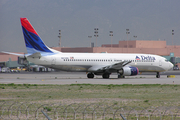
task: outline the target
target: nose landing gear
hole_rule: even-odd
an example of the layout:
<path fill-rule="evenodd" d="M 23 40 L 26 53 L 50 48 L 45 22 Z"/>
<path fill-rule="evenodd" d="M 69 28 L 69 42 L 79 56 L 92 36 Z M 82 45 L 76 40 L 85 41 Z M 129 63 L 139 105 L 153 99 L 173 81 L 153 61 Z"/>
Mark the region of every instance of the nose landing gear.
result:
<path fill-rule="evenodd" d="M 160 78 L 160 76 L 159 72 L 157 72 L 156 77 L 156 78 Z"/>

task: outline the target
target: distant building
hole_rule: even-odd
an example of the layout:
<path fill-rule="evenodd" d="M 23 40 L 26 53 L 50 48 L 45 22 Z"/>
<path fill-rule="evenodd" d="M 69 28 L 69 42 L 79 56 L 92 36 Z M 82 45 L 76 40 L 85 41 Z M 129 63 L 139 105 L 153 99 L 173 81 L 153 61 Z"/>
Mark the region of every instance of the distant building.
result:
<path fill-rule="evenodd" d="M 180 57 L 180 45 L 166 45 L 166 41 L 156 41 L 150 40 L 152 41 L 142 40 L 136 40 L 132 41 L 119 41 L 119 44 L 112 44 L 112 46 L 111 48 L 111 44 L 102 44 L 102 46 L 100 47 L 83 47 L 69 48 L 61 47 L 63 48 L 56 47 L 52 48 L 58 50 L 62 52 L 73 52 L 90 53 L 99 53 L 103 52 L 114 53 L 137 53 L 154 54 L 164 56 L 168 56 L 171 54 L 169 53 L 174 53 L 175 58 L 176 57 Z"/>
<path fill-rule="evenodd" d="M 20 67 L 23 65 L 19 65 L 17 61 L 18 59 L 18 57 L 14 55 L 10 55 L 5 53 L 0 53 L 0 65 L 1 69 L 3 67 L 10 67 L 8 66 L 15 67 Z"/>
<path fill-rule="evenodd" d="M 111 53 L 139 53 L 150 54 L 154 54 L 158 55 L 163 56 L 173 63 L 174 64 L 178 64 L 180 67 L 180 45 L 168 45 L 167 46 L 166 41 L 162 41 L 148 40 L 136 40 L 132 41 L 119 41 L 119 44 L 102 44 L 102 46 L 100 47 L 84 47 L 68 48 L 64 48 L 66 47 L 58 48 L 60 47 L 52 48 L 58 50 L 62 52 L 70 52 L 91 53 L 106 53 L 104 52 Z"/>

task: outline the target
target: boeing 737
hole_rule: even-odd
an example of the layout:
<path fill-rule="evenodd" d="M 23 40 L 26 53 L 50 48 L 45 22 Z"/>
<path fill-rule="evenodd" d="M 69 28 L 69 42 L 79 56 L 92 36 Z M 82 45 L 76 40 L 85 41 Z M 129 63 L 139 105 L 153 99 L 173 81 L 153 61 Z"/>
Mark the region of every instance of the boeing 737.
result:
<path fill-rule="evenodd" d="M 30 23 L 27 18 L 20 18 L 23 33 L 26 46 L 27 50 L 27 54 L 23 55 L 7 52 L 5 52 L 5 53 L 23 56 L 29 61 L 37 65 L 45 66 L 45 67 L 66 71 L 87 72 L 87 78 L 94 78 L 95 75 L 102 75 L 103 78 L 109 78 L 111 73 L 116 73 L 118 74 L 118 78 L 124 78 L 124 76 L 129 76 L 138 75 L 139 72 L 157 72 L 156 77 L 160 79 L 160 72 L 166 71 L 172 68 L 173 64 L 163 57 L 157 55 L 147 54 L 130 54 L 100 53 L 64 53 L 53 49 L 48 47 L 42 40 L 37 33 L 33 27 Z"/>

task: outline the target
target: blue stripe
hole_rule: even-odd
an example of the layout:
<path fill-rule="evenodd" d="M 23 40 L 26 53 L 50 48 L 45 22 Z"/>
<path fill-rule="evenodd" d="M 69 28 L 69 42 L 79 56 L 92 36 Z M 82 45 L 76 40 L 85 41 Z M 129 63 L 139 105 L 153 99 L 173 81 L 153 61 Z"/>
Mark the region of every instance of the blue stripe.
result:
<path fill-rule="evenodd" d="M 24 37 L 25 43 L 27 48 L 31 48 L 32 50 L 31 52 L 31 53 L 35 53 L 35 51 L 36 50 L 39 51 L 43 52 L 47 52 L 54 53 L 52 51 L 47 48 L 47 47 L 43 42 L 40 37 L 35 34 L 28 31 L 22 26 Z M 33 49 L 35 49 L 34 51 Z"/>

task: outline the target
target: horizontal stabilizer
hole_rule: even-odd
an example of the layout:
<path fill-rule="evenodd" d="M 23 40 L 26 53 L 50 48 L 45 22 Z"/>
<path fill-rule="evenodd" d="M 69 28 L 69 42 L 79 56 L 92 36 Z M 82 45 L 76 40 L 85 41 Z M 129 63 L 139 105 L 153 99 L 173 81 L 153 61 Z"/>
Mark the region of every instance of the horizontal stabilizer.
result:
<path fill-rule="evenodd" d="M 25 54 L 21 54 L 9 52 L 1 51 L 3 53 L 14 55 L 23 57 L 24 55 Z"/>

